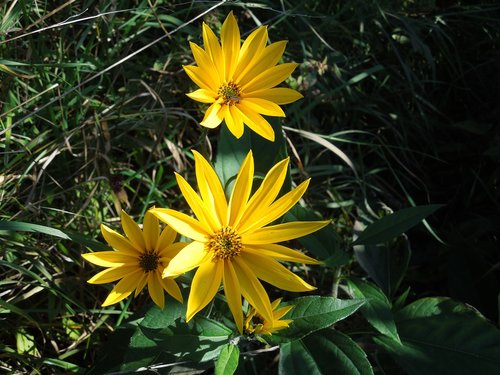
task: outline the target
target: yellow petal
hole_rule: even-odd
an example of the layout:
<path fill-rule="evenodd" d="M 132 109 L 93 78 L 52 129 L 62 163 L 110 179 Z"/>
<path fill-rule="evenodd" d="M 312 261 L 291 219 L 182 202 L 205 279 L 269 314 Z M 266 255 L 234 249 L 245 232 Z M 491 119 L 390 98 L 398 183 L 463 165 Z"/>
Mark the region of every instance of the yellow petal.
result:
<path fill-rule="evenodd" d="M 96 265 L 104 267 L 117 267 L 124 264 L 128 263 L 137 264 L 138 258 L 119 251 L 103 251 L 99 252 L 82 254 L 82 257 L 87 261 Z"/>
<path fill-rule="evenodd" d="M 258 134 L 269 141 L 274 142 L 274 131 L 271 125 L 261 115 L 254 111 L 243 102 L 245 101 L 241 101 L 236 104 L 237 109 L 239 110 L 243 118 L 244 123 L 251 129 Z"/>
<path fill-rule="evenodd" d="M 268 295 L 262 285 L 257 278 L 254 273 L 245 263 L 241 257 L 234 257 L 232 262 L 238 278 L 243 295 L 249 302 L 265 320 L 272 320 L 272 310 Z"/>
<path fill-rule="evenodd" d="M 194 43 L 190 41 L 190 46 L 194 57 L 197 64 L 205 74 L 205 80 L 209 83 L 211 88 L 215 88 L 219 87 L 221 83 L 221 79 L 218 75 L 218 72 L 216 68 L 209 55 L 200 47 Z"/>
<path fill-rule="evenodd" d="M 146 249 L 146 245 L 144 240 L 143 233 L 139 226 L 137 224 L 126 212 L 122 210 L 121 217 L 122 227 L 129 241 L 138 249 L 142 250 L 142 251 Z"/>
<path fill-rule="evenodd" d="M 295 69 L 299 65 L 295 63 L 285 63 L 270 68 L 262 72 L 252 79 L 246 84 L 241 87 L 241 92 L 249 92 L 271 88 L 275 86 L 283 81 L 290 76 Z"/>
<path fill-rule="evenodd" d="M 247 229 L 253 227 L 254 220 L 259 218 L 262 216 L 255 217 L 254 212 L 259 210 L 259 215 L 262 215 L 276 197 L 280 191 L 287 174 L 288 168 L 289 158 L 287 158 L 274 165 L 266 175 L 261 184 L 248 203 L 248 204 L 238 226 L 238 232 L 241 234 L 245 233 Z"/>
<path fill-rule="evenodd" d="M 228 128 L 233 135 L 238 139 L 242 136 L 244 132 L 243 119 L 240 115 L 238 111 L 235 111 L 235 107 L 232 105 L 228 107 L 228 111 L 226 111 L 225 122 Z"/>
<path fill-rule="evenodd" d="M 137 264 L 136 266 L 124 266 L 109 268 L 98 273 L 91 278 L 87 282 L 91 284 L 103 284 L 116 281 L 117 280 L 125 277 L 131 273 L 136 271 L 140 268 Z"/>
<path fill-rule="evenodd" d="M 241 300 L 241 291 L 238 279 L 231 262 L 224 262 L 224 269 L 223 278 L 224 292 L 227 299 L 227 302 L 230 309 L 234 318 L 238 330 L 242 335 L 243 331 L 243 316 Z"/>
<path fill-rule="evenodd" d="M 152 213 L 162 221 L 166 223 L 170 226 L 177 232 L 189 238 L 199 241 L 205 241 L 207 237 L 210 233 L 207 231 L 211 228 L 205 228 L 204 225 L 195 219 L 187 215 L 171 209 L 159 208 L 154 208 L 149 211 Z"/>
<path fill-rule="evenodd" d="M 182 67 L 186 73 L 196 85 L 203 89 L 211 91 L 217 91 L 218 87 L 214 86 L 211 79 L 207 72 L 196 66 L 186 65 Z"/>
<path fill-rule="evenodd" d="M 255 208 L 250 214 L 250 215 L 246 220 L 245 232 L 253 229 L 262 227 L 272 222 L 280 217 L 295 205 L 299 200 L 307 189 L 310 180 L 306 180 L 293 190 L 287 193 L 271 204 L 263 204 Z"/>
<path fill-rule="evenodd" d="M 307 235 L 316 231 L 324 227 L 330 223 L 330 221 L 325 221 L 303 222 L 298 221 L 296 222 L 290 222 L 262 228 L 243 234 L 242 235 L 242 242 L 245 244 L 256 245 L 267 244 L 286 241 Z"/>
<path fill-rule="evenodd" d="M 160 255 L 161 259 L 168 258 L 168 261 L 173 258 L 185 247 L 190 243 L 184 242 L 176 242 L 164 248 L 160 251 Z"/>
<path fill-rule="evenodd" d="M 254 64 L 251 68 L 245 71 L 239 78 L 238 83 L 242 86 L 246 85 L 250 81 L 261 73 L 270 68 L 276 65 L 279 61 L 284 52 L 287 42 L 285 41 L 278 41 L 266 47 Z"/>
<path fill-rule="evenodd" d="M 186 321 L 190 321 L 193 316 L 207 305 L 214 297 L 220 287 L 223 271 L 223 262 L 219 261 L 220 262 L 206 262 L 200 265 L 193 279 L 187 306 Z"/>
<path fill-rule="evenodd" d="M 200 124 L 205 127 L 210 128 L 216 128 L 223 121 L 225 112 L 223 110 L 225 106 L 221 106 L 221 103 L 215 102 L 206 110 L 204 118 Z"/>
<path fill-rule="evenodd" d="M 205 247 L 203 243 L 197 242 L 192 242 L 183 248 L 170 262 L 163 272 L 163 278 L 169 277 L 172 278 L 176 277 L 197 267 L 201 264 L 205 262 L 211 262 L 211 255 L 205 251 Z"/>
<path fill-rule="evenodd" d="M 245 98 L 241 100 L 245 103 L 244 104 L 254 111 L 260 114 L 271 116 L 280 117 L 285 117 L 285 114 L 281 108 L 276 104 L 270 101 L 264 99 L 258 98 L 249 98 L 245 97 Z"/>
<path fill-rule="evenodd" d="M 259 255 L 271 257 L 277 260 L 307 264 L 321 264 L 321 262 L 304 254 L 300 252 L 281 245 L 275 244 L 266 244 L 264 245 L 245 245 L 244 251 Z"/>
<path fill-rule="evenodd" d="M 234 82 L 239 82 L 239 77 L 245 74 L 245 72 L 249 70 L 259 61 L 262 54 L 265 48 L 268 36 L 267 30 L 267 26 L 261 26 L 250 34 L 241 47 L 237 66 L 234 73 L 233 78 Z"/>
<path fill-rule="evenodd" d="M 224 22 L 221 29 L 221 41 L 223 57 L 225 66 L 225 80 L 230 81 L 237 63 L 240 50 L 240 34 L 236 19 L 235 18 L 232 11 L 231 11 Z"/>
<path fill-rule="evenodd" d="M 155 250 L 155 251 L 160 252 L 160 253 L 174 242 L 177 236 L 177 232 L 171 227 L 167 225 L 163 230 L 161 233 L 156 245 Z M 148 212 L 152 213 L 151 211 Z"/>
<path fill-rule="evenodd" d="M 147 282 L 148 278 L 148 274 L 143 272 L 142 273 L 138 278 L 137 284 L 135 290 L 134 295 L 136 298 L 143 289 Z"/>
<path fill-rule="evenodd" d="M 281 319 L 284 316 L 295 307 L 292 305 L 288 305 L 290 306 L 285 306 L 281 308 L 277 309 L 274 310 L 274 318 L 277 320 Z M 285 320 L 285 322 L 289 323 L 293 321 L 291 320 Z"/>
<path fill-rule="evenodd" d="M 289 88 L 283 88 L 279 87 L 277 88 L 272 88 L 245 93 L 245 98 L 259 98 L 267 100 L 275 103 L 281 105 L 288 104 L 300 99 L 304 96 L 297 91 Z"/>
<path fill-rule="evenodd" d="M 223 63 L 222 49 L 216 36 L 210 28 L 203 22 L 202 32 L 203 36 L 203 40 L 205 49 L 209 55 L 213 62 L 215 67 L 217 70 L 219 77 L 224 77 L 224 68 Z"/>
<path fill-rule="evenodd" d="M 197 218 L 199 222 L 206 224 L 211 230 L 211 232 L 215 232 L 221 225 L 220 221 L 212 214 L 213 210 L 212 205 L 207 205 L 183 177 L 176 173 L 175 174 L 176 179 L 183 196 Z"/>
<path fill-rule="evenodd" d="M 145 242 L 145 250 L 154 250 L 156 247 L 160 233 L 159 222 L 157 218 L 150 212 L 146 212 L 143 223 L 143 234 Z"/>
<path fill-rule="evenodd" d="M 164 295 L 163 288 L 160 282 L 161 275 L 158 270 L 149 272 L 148 277 L 148 290 L 151 297 L 153 301 L 156 305 L 162 309 L 164 308 Z"/>
<path fill-rule="evenodd" d="M 244 212 L 244 210 L 251 192 L 254 173 L 254 164 L 252 151 L 249 151 L 242 164 L 239 171 L 231 194 L 229 206 L 230 212 L 230 217 L 228 223 L 231 226 L 235 226 Z"/>
<path fill-rule="evenodd" d="M 209 210 L 206 215 L 211 215 L 218 225 L 219 229 L 222 225 L 226 225 L 227 215 L 227 202 L 223 188 L 219 179 L 214 169 L 204 157 L 194 149 L 193 152 L 195 159 L 195 165 L 196 177 L 199 190 L 204 203 Z"/>
<path fill-rule="evenodd" d="M 116 303 L 126 298 L 133 292 L 137 285 L 137 281 L 139 280 L 140 275 L 143 271 L 134 271 L 136 272 L 130 273 L 121 280 L 113 289 L 105 300 L 102 305 L 103 307 L 111 305 Z"/>
<path fill-rule="evenodd" d="M 173 279 L 167 279 L 169 278 L 165 279 L 161 279 L 160 281 L 162 285 L 164 290 L 175 299 L 181 303 L 183 303 L 183 297 L 180 289 L 178 285 Z"/>
<path fill-rule="evenodd" d="M 315 288 L 290 271 L 285 267 L 273 259 L 249 253 L 241 253 L 240 256 L 258 278 L 266 282 L 275 286 L 280 289 L 295 292 L 302 292 L 314 290 Z"/>
<path fill-rule="evenodd" d="M 104 238 L 109 245 L 116 250 L 125 253 L 129 254 L 131 256 L 139 256 L 142 252 L 134 247 L 131 242 L 120 234 L 101 223 L 101 231 Z"/>
<path fill-rule="evenodd" d="M 186 94 L 190 98 L 199 102 L 206 103 L 212 103 L 216 101 L 218 94 L 210 90 L 202 89 L 198 89 L 193 92 Z"/>

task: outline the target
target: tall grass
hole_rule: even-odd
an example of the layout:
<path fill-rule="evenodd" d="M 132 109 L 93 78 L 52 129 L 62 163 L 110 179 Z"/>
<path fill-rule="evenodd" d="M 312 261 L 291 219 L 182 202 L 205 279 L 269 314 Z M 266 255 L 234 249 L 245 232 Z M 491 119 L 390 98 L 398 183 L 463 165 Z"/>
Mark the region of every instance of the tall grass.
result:
<path fill-rule="evenodd" d="M 271 40 L 289 39 L 285 60 L 301 63 L 288 84 L 304 93 L 305 99 L 288 107 L 285 125 L 294 167 L 293 174 L 312 176 L 312 187 L 306 198 L 315 209 L 336 219 L 341 248 L 349 249 L 354 223 L 362 211 L 376 212 L 432 202 L 447 203 L 447 209 L 424 230 L 415 233 L 410 273 L 404 284 L 412 284 L 414 296 L 441 293 L 473 304 L 491 319 L 497 319 L 499 198 L 498 192 L 500 136 L 498 127 L 500 8 L 496 3 L 475 5 L 436 2 L 294 1 L 229 2 L 68 1 L 57 7 L 50 2 L 11 1 L 0 5 L 0 220 L 39 224 L 100 241 L 99 224 L 116 226 L 121 208 L 140 219 L 150 206 L 178 206 L 180 202 L 172 172 L 184 173 L 192 164 L 190 149 L 202 146 L 215 153 L 215 133 L 206 134 L 199 126 L 199 107 L 184 95 L 192 88 L 181 68 L 193 62 L 187 40 L 201 43 L 200 20 L 189 22 L 215 5 L 203 18 L 217 29 L 228 10 L 234 10 L 244 31 L 267 23 Z M 1 230 L 0 260 L 1 284 L 0 368 L 7 371 L 33 373 L 83 372 L 99 362 L 99 354 L 111 334 L 149 301 L 144 297 L 105 309 L 99 307 L 107 291 L 84 283 L 92 272 L 79 255 L 87 249 L 82 243 L 27 231 Z M 354 261 L 343 267 L 343 273 L 361 273 Z M 323 289 L 330 290 L 331 275 L 325 275 Z"/>

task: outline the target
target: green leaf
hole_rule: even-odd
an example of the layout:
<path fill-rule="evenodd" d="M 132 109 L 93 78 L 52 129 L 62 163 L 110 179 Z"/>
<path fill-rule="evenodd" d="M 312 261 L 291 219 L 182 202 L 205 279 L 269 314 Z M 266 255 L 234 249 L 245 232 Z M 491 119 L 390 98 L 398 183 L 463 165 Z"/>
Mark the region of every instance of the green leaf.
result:
<path fill-rule="evenodd" d="M 317 332 L 297 341 L 281 344 L 280 351 L 279 373 L 284 375 L 303 374 L 313 375 L 314 374 L 326 374 L 330 373 L 352 375 L 372 375 L 373 371 L 365 353 L 351 338 L 337 331 L 328 329 Z"/>
<path fill-rule="evenodd" d="M 212 360 L 218 357 L 223 345 L 227 343 L 233 331 L 216 321 L 201 316 L 197 316 L 187 323 L 178 319 L 170 325 L 160 328 L 158 327 L 152 328 L 148 321 L 144 321 L 140 324 L 140 328 L 147 338 L 151 339 L 162 349 L 169 353 L 180 357 L 184 360 L 190 360 L 200 362 Z"/>
<path fill-rule="evenodd" d="M 365 304 L 360 309 L 363 315 L 371 325 L 381 333 L 400 343 L 400 339 L 397 330 L 392 311 L 392 307 L 390 302 L 382 291 L 376 286 L 369 282 L 354 278 L 349 278 L 347 282 L 353 296 L 356 298 L 366 299 Z"/>
<path fill-rule="evenodd" d="M 408 241 L 406 236 L 401 236 L 389 244 L 373 245 L 358 245 L 354 246 L 354 251 L 357 259 L 360 265 L 384 292 L 387 296 L 391 298 L 398 288 L 405 275 L 411 256 L 411 252 Z M 355 226 L 359 225 L 358 221 Z"/>
<path fill-rule="evenodd" d="M 297 298 L 289 303 L 295 306 L 284 318 L 294 320 L 287 329 L 283 330 L 265 339 L 274 343 L 299 339 L 315 331 L 328 327 L 352 314 L 364 304 L 365 300 L 354 299 L 350 300 L 343 300 L 332 297 L 310 296 Z"/>
<path fill-rule="evenodd" d="M 426 298 L 418 300 L 396 313 L 395 317 L 402 346 L 388 337 L 380 336 L 375 338 L 375 342 L 384 347 L 402 368 L 409 374 L 498 374 L 500 370 L 500 331 L 475 310 L 468 306 L 443 297 L 437 298 Z"/>
<path fill-rule="evenodd" d="M 340 248 L 341 241 L 331 225 L 326 227 L 309 235 L 297 239 L 311 254 L 319 259 L 324 260 L 327 265 L 331 267 L 337 267 L 348 263 L 350 259 L 348 254 Z M 284 219 L 286 222 L 293 221 L 312 221 L 323 220 L 310 209 L 297 205 L 284 215 Z"/>
<path fill-rule="evenodd" d="M 369 225 L 364 230 L 354 242 L 353 245 L 375 245 L 386 242 L 402 234 L 419 223 L 425 218 L 443 206 L 442 204 L 433 204 L 435 205 L 417 206 L 403 209 L 392 214 L 385 216 Z"/>
<path fill-rule="evenodd" d="M 109 247 L 101 243 L 88 238 L 79 234 L 74 233 L 70 231 L 57 229 L 41 225 L 28 223 L 24 222 L 8 221 L 0 221 L 0 231 L 32 232 L 41 233 L 76 242 L 93 249 L 94 250 L 109 250 Z"/>
<path fill-rule="evenodd" d="M 239 358 L 239 349 L 237 345 L 231 344 L 227 344 L 222 347 L 219 356 L 218 360 L 216 361 L 215 368 L 215 375 L 232 375 L 235 371 L 238 366 Z"/>

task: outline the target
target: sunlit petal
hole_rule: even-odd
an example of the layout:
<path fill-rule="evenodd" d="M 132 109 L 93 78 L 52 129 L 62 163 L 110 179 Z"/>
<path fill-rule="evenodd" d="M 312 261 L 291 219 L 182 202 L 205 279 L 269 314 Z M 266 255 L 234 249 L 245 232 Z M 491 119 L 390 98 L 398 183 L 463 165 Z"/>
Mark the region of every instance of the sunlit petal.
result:
<path fill-rule="evenodd" d="M 143 233 L 145 241 L 145 247 L 147 250 L 151 250 L 155 249 L 157 244 L 158 238 L 160 234 L 159 222 L 157 218 L 152 214 L 150 212 L 146 212 L 144 219 L 143 226 Z"/>
<path fill-rule="evenodd" d="M 225 122 L 230 132 L 238 139 L 243 135 L 244 131 L 243 121 L 241 115 L 240 117 L 239 113 L 234 110 L 235 106 L 229 106 L 228 109 L 230 109 L 226 112 L 225 121 Z M 233 115 L 236 114 L 236 116 Z"/>
<path fill-rule="evenodd" d="M 287 42 L 285 41 L 278 41 L 266 47 L 260 55 L 258 60 L 256 60 L 254 65 L 247 70 L 240 76 L 238 81 L 240 85 L 244 86 L 261 73 L 277 64 L 281 58 L 284 52 Z"/>
<path fill-rule="evenodd" d="M 228 81 L 230 80 L 232 76 L 237 63 L 240 50 L 240 32 L 235 18 L 232 11 L 231 11 L 224 22 L 221 29 L 221 41 L 223 57 L 225 65 L 225 80 Z"/>
<path fill-rule="evenodd" d="M 161 252 L 169 246 L 174 242 L 177 236 L 177 232 L 171 227 L 167 225 L 163 230 L 160 235 L 155 249 L 156 251 Z M 150 213 L 152 213 L 151 210 Z"/>
<path fill-rule="evenodd" d="M 261 184 L 248 203 L 248 204 L 238 226 L 238 230 L 242 234 L 249 229 L 248 228 L 252 227 L 255 219 L 255 211 L 259 211 L 258 214 L 261 215 L 266 211 L 271 203 L 276 197 L 280 191 L 286 177 L 288 169 L 289 159 L 288 157 L 275 165 L 266 175 Z M 261 216 L 256 217 L 261 219 Z"/>
<path fill-rule="evenodd" d="M 254 164 L 252 151 L 250 151 L 245 158 L 241 166 L 238 174 L 231 194 L 229 206 L 230 208 L 230 217 L 228 222 L 230 226 L 235 226 L 243 213 L 251 192 L 254 173 Z"/>
<path fill-rule="evenodd" d="M 160 280 L 161 274 L 157 271 L 152 271 L 154 272 L 149 272 L 148 277 L 148 291 L 153 301 L 156 305 L 162 309 L 164 308 L 164 294 L 162 286 Z"/>
<path fill-rule="evenodd" d="M 252 270 L 252 271 L 258 278 L 271 284 L 280 289 L 295 292 L 302 292 L 314 290 L 315 288 L 290 271 L 285 267 L 276 261 L 259 255 L 247 253 L 242 253 L 241 257 Z"/>
<path fill-rule="evenodd" d="M 217 98 L 217 93 L 213 92 L 214 91 L 203 89 L 198 89 L 193 92 L 186 94 L 190 98 L 199 102 L 206 103 L 214 103 Z"/>
<path fill-rule="evenodd" d="M 203 40 L 205 49 L 211 58 L 218 73 L 219 77 L 224 78 L 224 64 L 222 52 L 222 49 L 216 36 L 213 32 L 208 26 L 207 24 L 203 23 Z"/>
<path fill-rule="evenodd" d="M 232 263 L 233 265 L 239 280 L 243 296 L 247 299 L 252 306 L 254 306 L 258 313 L 268 320 L 272 320 L 272 310 L 267 293 L 253 272 L 240 257 L 234 257 Z"/>
<path fill-rule="evenodd" d="M 201 154 L 194 150 L 193 151 L 195 159 L 195 166 L 197 182 L 203 201 L 207 206 L 213 218 L 217 220 L 218 226 L 225 225 L 225 221 L 227 217 L 227 202 L 224 191 L 219 178 L 213 168 Z"/>
<path fill-rule="evenodd" d="M 249 92 L 271 88 L 275 86 L 283 81 L 288 78 L 298 65 L 299 64 L 293 63 L 285 63 L 270 68 L 261 73 L 255 77 L 246 84 L 242 86 L 241 91 Z"/>
<path fill-rule="evenodd" d="M 198 312 L 206 306 L 214 297 L 220 286 L 224 268 L 223 266 L 223 262 L 206 262 L 201 264 L 197 271 L 192 281 L 191 290 L 187 306 L 186 319 L 188 321 Z"/>
<path fill-rule="evenodd" d="M 169 261 L 173 258 L 185 247 L 190 243 L 187 242 L 176 242 L 166 247 L 159 251 L 159 256 L 169 258 Z"/>
<path fill-rule="evenodd" d="M 238 279 L 231 262 L 224 262 L 224 269 L 223 278 L 224 292 L 227 299 L 228 304 L 233 316 L 237 327 L 241 335 L 243 332 L 243 315 L 241 301 L 241 292 L 240 285 Z"/>
<path fill-rule="evenodd" d="M 194 83 L 200 87 L 200 88 L 208 90 L 217 92 L 218 89 L 219 88 L 213 85 L 213 81 L 210 77 L 208 73 L 204 71 L 200 68 L 196 66 L 184 65 L 183 68 L 184 70 Z"/>
<path fill-rule="evenodd" d="M 271 116 L 281 117 L 285 117 L 285 114 L 281 108 L 276 104 L 270 101 L 264 99 L 256 98 L 245 98 L 243 100 L 244 104 L 254 111 L 261 114 Z"/>
<path fill-rule="evenodd" d="M 109 268 L 104 270 L 98 273 L 91 278 L 87 282 L 91 284 L 102 284 L 116 281 L 117 280 L 129 275 L 129 274 L 138 268 L 135 266 L 119 266 L 121 267 Z"/>
<path fill-rule="evenodd" d="M 245 98 L 259 98 L 273 102 L 280 105 L 288 104 L 300 99 L 304 96 L 297 91 L 289 88 L 280 88 L 272 88 L 261 90 L 245 93 Z"/>
<path fill-rule="evenodd" d="M 275 244 L 251 245 L 246 244 L 245 248 L 245 252 L 249 252 L 254 254 L 271 257 L 277 260 L 307 264 L 321 264 L 321 262 L 304 254 L 300 252 L 281 245 Z"/>
<path fill-rule="evenodd" d="M 265 48 L 268 36 L 267 30 L 267 26 L 261 26 L 250 34 L 241 47 L 237 66 L 234 73 L 234 80 L 239 83 L 239 78 L 243 75 L 260 61 L 261 56 Z"/>
<path fill-rule="evenodd" d="M 145 250 L 146 246 L 142 230 L 140 228 L 137 224 L 126 212 L 122 210 L 121 215 L 121 219 L 122 227 L 128 239 L 136 248 Z"/>
<path fill-rule="evenodd" d="M 137 264 L 137 257 L 131 256 L 126 253 L 115 251 L 102 251 L 100 252 L 82 254 L 82 257 L 87 261 L 96 265 L 104 267 L 117 267 L 128 263 Z"/>
<path fill-rule="evenodd" d="M 272 127 L 267 120 L 264 119 L 261 115 L 254 111 L 244 103 L 244 100 L 235 105 L 240 112 L 243 118 L 244 123 L 251 129 L 258 134 L 269 141 L 274 142 L 275 135 Z"/>
<path fill-rule="evenodd" d="M 183 303 L 183 297 L 180 289 L 177 283 L 172 279 L 166 278 L 162 278 L 164 279 L 160 279 L 160 281 L 165 291 L 174 298 L 181 303 Z"/>
<path fill-rule="evenodd" d="M 330 221 L 298 222 L 291 222 L 262 228 L 243 234 L 242 235 L 242 241 L 246 244 L 256 245 L 287 241 L 293 239 L 307 235 L 324 227 L 330 223 Z"/>
<path fill-rule="evenodd" d="M 197 64 L 201 69 L 201 70 L 206 72 L 210 72 L 212 74 L 205 74 L 204 78 L 210 85 L 210 87 L 215 88 L 219 86 L 223 78 L 218 76 L 218 72 L 215 66 L 208 53 L 196 44 L 190 41 L 190 46 L 194 57 Z"/>
<path fill-rule="evenodd" d="M 139 275 L 140 271 L 137 271 L 130 273 L 126 276 L 119 282 L 116 285 L 105 300 L 102 305 L 103 307 L 111 305 L 116 303 L 126 298 L 133 292 L 137 285 L 137 279 Z"/>
<path fill-rule="evenodd" d="M 192 242 L 183 248 L 170 262 L 163 272 L 163 277 L 176 277 L 197 267 L 201 264 L 205 262 L 210 261 L 211 255 L 205 251 L 205 247 L 203 243 L 197 242 Z"/>
<path fill-rule="evenodd" d="M 177 232 L 189 238 L 199 241 L 204 241 L 209 233 L 210 228 L 207 228 L 201 223 L 195 219 L 187 215 L 171 209 L 159 208 L 155 208 L 150 210 L 156 217 L 170 226 Z"/>
<path fill-rule="evenodd" d="M 308 187 L 309 180 L 306 180 L 296 188 L 281 197 L 270 205 L 266 202 L 255 208 L 254 210 L 250 211 L 250 215 L 246 218 L 245 223 L 246 224 L 244 230 L 248 231 L 253 229 L 262 227 L 270 223 L 279 218 L 293 207 L 300 199 Z"/>
<path fill-rule="evenodd" d="M 127 253 L 131 256 L 139 256 L 141 252 L 139 249 L 135 248 L 130 241 L 120 234 L 101 223 L 101 231 L 104 238 L 109 245 L 116 250 L 121 251 L 119 252 Z"/>
<path fill-rule="evenodd" d="M 222 108 L 226 106 L 221 106 L 221 104 L 217 102 L 214 102 L 207 110 L 205 114 L 204 118 L 200 124 L 205 127 L 210 128 L 215 128 L 220 125 L 224 118 L 224 113 L 225 113 Z"/>
<path fill-rule="evenodd" d="M 136 288 L 134 293 L 134 297 L 137 297 L 139 294 L 143 289 L 147 282 L 148 278 L 148 274 L 147 274 L 143 272 L 138 276 Z"/>

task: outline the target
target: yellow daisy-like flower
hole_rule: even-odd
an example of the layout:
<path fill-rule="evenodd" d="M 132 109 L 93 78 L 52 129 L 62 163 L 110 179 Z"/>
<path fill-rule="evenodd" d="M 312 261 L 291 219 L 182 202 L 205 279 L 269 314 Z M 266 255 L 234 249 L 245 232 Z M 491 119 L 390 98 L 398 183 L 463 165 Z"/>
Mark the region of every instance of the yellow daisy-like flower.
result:
<path fill-rule="evenodd" d="M 224 121 L 233 135 L 238 138 L 242 136 L 245 124 L 261 136 L 274 142 L 274 132 L 270 124 L 262 115 L 271 116 L 286 117 L 280 105 L 291 103 L 303 97 L 300 93 L 290 88 L 276 88 L 274 87 L 289 77 L 298 64 L 288 63 L 277 65 L 284 52 L 286 41 L 279 41 L 266 46 L 268 36 L 267 27 L 263 26 L 251 33 L 241 46 L 240 43 L 240 32 L 235 17 L 231 11 L 222 25 L 220 43 L 211 29 L 204 22 L 203 27 L 203 41 L 205 50 L 191 42 L 190 46 L 197 66 L 184 66 L 185 73 L 201 88 L 186 95 L 197 101 L 210 104 L 200 125 L 214 129 Z"/>
<path fill-rule="evenodd" d="M 245 333 L 251 334 L 272 335 L 272 333 L 288 327 L 294 320 L 281 320 L 282 317 L 286 315 L 289 311 L 293 309 L 293 305 L 286 306 L 278 309 L 277 308 L 281 301 L 281 298 L 280 298 L 272 302 L 271 306 L 273 310 L 273 320 L 271 321 L 266 320 L 257 312 L 255 308 L 251 308 L 248 313 L 245 320 Z"/>
<path fill-rule="evenodd" d="M 162 278 L 162 273 L 173 257 L 177 255 L 188 243 L 174 242 L 178 232 L 167 226 L 160 234 L 159 220 L 148 211 L 144 217 L 143 230 L 137 225 L 129 215 L 122 211 L 121 216 L 122 226 L 127 238 L 104 225 L 101 225 L 101 231 L 106 241 L 115 250 L 83 254 L 82 257 L 90 263 L 107 268 L 89 279 L 87 283 L 96 284 L 102 284 L 112 282 L 121 279 L 112 290 L 102 305 L 107 306 L 114 304 L 124 299 L 134 292 L 136 297 L 147 283 L 149 293 L 155 304 L 162 308 L 164 307 L 164 290 L 179 302 L 183 300 L 179 287 L 174 280 Z"/>
<path fill-rule="evenodd" d="M 289 240 L 309 234 L 327 225 L 330 221 L 304 222 L 291 222 L 268 226 L 296 204 L 306 190 L 309 180 L 305 181 L 288 193 L 276 199 L 286 177 L 289 159 L 285 159 L 275 165 L 267 174 L 256 192 L 250 198 L 254 173 L 254 165 L 252 153 L 248 153 L 235 180 L 235 184 L 228 203 L 219 179 L 211 165 L 198 152 L 194 151 L 196 175 L 200 195 L 181 176 L 176 174 L 177 181 L 182 193 L 197 219 L 171 209 L 155 208 L 150 211 L 181 234 L 194 240 L 173 258 L 163 273 L 163 277 L 174 277 L 198 267 L 191 286 L 186 315 L 188 321 L 212 300 L 222 282 L 229 307 L 232 313 L 239 331 L 243 333 L 242 295 L 258 312 L 265 320 L 273 321 L 272 307 L 267 294 L 259 279 L 267 282 L 281 289 L 297 292 L 309 291 L 316 289 L 280 264 L 277 260 L 314 264 L 321 263 L 299 252 L 275 243 Z"/>

